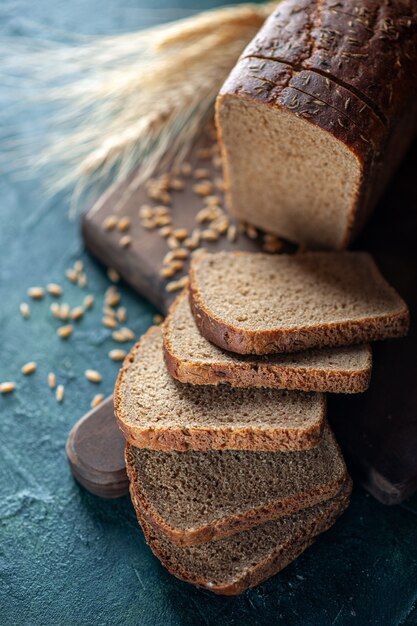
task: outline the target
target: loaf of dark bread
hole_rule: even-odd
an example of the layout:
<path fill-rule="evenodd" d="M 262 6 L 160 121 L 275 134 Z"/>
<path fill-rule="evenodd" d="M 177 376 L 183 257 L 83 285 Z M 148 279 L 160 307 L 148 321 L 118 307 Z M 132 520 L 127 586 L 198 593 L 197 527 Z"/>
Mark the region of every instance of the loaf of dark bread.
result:
<path fill-rule="evenodd" d="M 416 132 L 417 126 L 417 4 L 414 0 L 379 1 L 375 0 L 284 0 L 248 46 L 220 92 L 216 105 L 219 136 L 223 154 L 228 204 L 235 215 L 258 226 L 313 248 L 345 248 L 365 221 Z"/>

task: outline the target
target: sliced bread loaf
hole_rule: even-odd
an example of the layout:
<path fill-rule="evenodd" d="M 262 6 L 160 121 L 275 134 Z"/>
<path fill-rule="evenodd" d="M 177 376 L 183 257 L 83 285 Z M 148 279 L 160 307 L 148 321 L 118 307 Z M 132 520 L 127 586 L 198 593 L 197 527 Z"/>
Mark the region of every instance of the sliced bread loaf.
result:
<path fill-rule="evenodd" d="M 166 365 L 171 376 L 184 383 L 212 385 L 226 383 L 234 387 L 268 387 L 308 391 L 343 393 L 356 393 L 365 391 L 369 384 L 372 366 L 372 353 L 369 345 L 358 345 L 335 348 L 314 349 L 292 354 L 260 356 L 254 355 L 238 355 L 222 350 L 204 338 L 199 331 L 190 308 L 187 288 L 177 298 L 172 305 L 163 327 L 164 351 Z"/>
<path fill-rule="evenodd" d="M 232 595 L 241 593 L 247 589 L 256 586 L 281 570 L 311 545 L 319 534 L 330 528 L 348 505 L 351 487 L 350 479 L 347 479 L 338 495 L 332 499 L 291 515 L 265 524 L 225 539 L 197 546 L 183 547 L 176 546 L 145 520 L 135 489 L 131 485 L 131 495 L 139 523 L 141 524 L 147 542 L 154 554 L 172 574 L 185 581 L 219 594 Z"/>
<path fill-rule="evenodd" d="M 127 439 L 132 445 L 157 450 L 208 450 L 212 449 L 301 450 L 316 446 L 320 440 L 325 418 L 325 397 L 321 394 L 255 388 L 251 389 L 233 389 L 225 385 L 217 388 L 208 386 L 185 385 L 173 379 L 169 374 L 164 362 L 161 329 L 155 326 L 147 332 L 126 358 L 117 380 L 114 395 L 115 413 L 119 424 Z"/>
<path fill-rule="evenodd" d="M 193 259 L 190 270 L 190 302 L 198 328 L 207 339 L 224 349 L 243 354 L 264 354 L 293 352 L 316 347 L 342 346 L 406 335 L 409 325 L 409 312 L 407 306 L 393 288 L 384 280 L 371 256 L 362 252 L 312 252 L 289 255 L 252 254 L 239 252 L 210 254 L 202 252 Z"/>
<path fill-rule="evenodd" d="M 326 426 L 320 445 L 308 451 L 276 452 L 234 451 L 230 450 L 214 451 L 162 452 L 136 448 L 128 444 L 126 448 L 126 465 L 129 478 L 147 522 L 174 543 L 181 546 L 199 544 L 229 536 L 265 522 L 294 512 L 335 496 L 339 490 L 347 475 L 345 464 L 332 432 Z"/>

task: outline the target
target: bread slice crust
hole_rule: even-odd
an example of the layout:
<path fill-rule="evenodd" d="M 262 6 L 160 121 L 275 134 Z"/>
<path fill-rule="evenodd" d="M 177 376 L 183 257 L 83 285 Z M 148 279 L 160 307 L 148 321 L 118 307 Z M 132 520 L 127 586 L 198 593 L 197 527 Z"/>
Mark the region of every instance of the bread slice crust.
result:
<path fill-rule="evenodd" d="M 188 324 L 188 338 L 192 343 L 195 326 L 195 321 L 190 311 L 188 289 L 185 289 L 172 304 L 163 326 L 164 358 L 170 375 L 181 382 L 197 385 L 209 385 L 228 384 L 234 387 L 248 388 L 256 386 L 305 391 L 341 393 L 363 393 L 369 386 L 372 368 L 372 351 L 369 345 L 348 347 L 352 360 L 359 360 L 360 364 L 356 369 L 343 367 L 343 362 L 339 362 L 339 367 L 326 367 L 325 358 L 340 361 L 344 349 L 325 349 L 318 352 L 323 352 L 323 363 L 316 362 L 317 353 L 311 353 L 311 360 L 308 353 L 300 353 L 299 360 L 284 355 L 272 356 L 267 360 L 261 357 L 240 358 L 223 352 L 215 346 L 207 342 L 207 348 L 213 350 L 213 355 L 208 359 L 203 360 L 199 358 L 197 345 L 193 345 L 194 356 L 181 354 L 177 349 L 174 339 L 178 333 L 176 321 L 179 315 L 185 316 Z M 313 357 L 316 365 L 312 364 Z"/>
<path fill-rule="evenodd" d="M 192 312 L 197 325 L 202 335 L 220 348 L 240 354 L 251 354 L 260 355 L 282 353 L 290 353 L 318 347 L 333 347 L 364 343 L 390 338 L 398 338 L 407 334 L 409 327 L 409 311 L 407 306 L 394 289 L 385 282 L 369 254 L 348 252 L 338 253 L 301 253 L 293 255 L 295 259 L 327 255 L 330 261 L 332 255 L 361 255 L 369 263 L 370 272 L 389 293 L 397 299 L 397 311 L 378 316 L 371 314 L 364 318 L 320 323 L 310 323 L 294 328 L 282 326 L 272 329 L 253 329 L 231 323 L 208 306 L 200 285 L 198 275 L 199 263 L 205 259 L 226 256 L 238 258 L 248 257 L 257 258 L 270 256 L 260 253 L 248 253 L 242 252 L 210 254 L 203 251 L 192 260 L 190 271 L 189 294 Z M 289 257 L 292 255 L 279 255 Z"/>
<path fill-rule="evenodd" d="M 229 511 L 223 511 L 223 515 L 210 520 L 201 519 L 193 522 L 186 528 L 174 525 L 162 512 L 152 497 L 152 489 L 149 489 L 146 473 L 134 460 L 134 449 L 127 443 L 125 453 L 126 467 L 129 479 L 141 508 L 142 513 L 148 524 L 174 544 L 181 547 L 197 545 L 226 538 L 272 520 L 292 514 L 298 511 L 335 497 L 347 479 L 348 474 L 340 450 L 334 437 L 328 428 L 328 435 L 338 455 L 337 471 L 326 481 L 318 481 L 314 484 L 310 484 L 291 493 L 282 493 L 269 502 L 260 502 L 252 508 L 241 506 L 241 510 L 233 512 Z"/>
<path fill-rule="evenodd" d="M 161 328 L 152 326 L 126 357 L 117 379 L 114 392 L 115 414 L 119 425 L 127 440 L 135 447 L 170 451 L 235 449 L 268 451 L 303 450 L 315 447 L 320 440 L 324 426 L 326 411 L 326 399 L 324 394 L 305 394 L 301 392 L 274 390 L 274 400 L 269 401 L 270 407 L 285 403 L 285 396 L 288 396 L 288 402 L 297 402 L 304 407 L 304 411 L 310 410 L 307 424 L 300 425 L 300 417 L 296 424 L 275 425 L 271 423 L 265 428 L 256 427 L 248 418 L 246 424 L 232 425 L 225 423 L 213 427 L 207 424 L 189 424 L 193 411 L 200 410 L 194 407 L 203 400 L 208 412 L 211 403 L 220 400 L 220 394 L 223 400 L 229 399 L 229 405 L 233 404 L 238 393 L 225 389 L 221 391 L 214 389 L 210 391 L 205 387 L 198 391 L 194 386 L 176 388 L 167 371 L 163 360 Z M 165 408 L 160 416 L 154 407 L 141 408 L 141 415 L 131 413 L 137 408 L 130 407 L 126 395 L 131 387 L 130 368 L 143 363 L 143 351 L 152 349 L 152 360 L 160 378 L 160 387 L 172 401 L 173 394 L 177 394 L 181 403 L 185 398 L 185 407 L 187 415 L 173 423 Z M 239 390 L 241 406 L 246 403 L 246 390 Z M 261 390 L 252 390 L 259 398 L 259 408 L 261 405 Z M 175 409 L 173 406 L 170 410 L 170 416 Z M 147 342 L 152 342 L 152 347 L 147 346 Z M 204 400 L 200 397 L 204 393 Z"/>
<path fill-rule="evenodd" d="M 187 557 L 188 548 L 181 548 L 174 546 L 157 531 L 148 524 L 143 514 L 136 492 L 131 485 L 130 492 L 138 521 L 142 528 L 147 543 L 154 554 L 168 571 L 175 576 L 186 582 L 222 595 L 236 595 L 260 584 L 283 569 L 313 543 L 318 535 L 329 529 L 348 506 L 351 489 L 351 480 L 347 478 L 338 495 L 317 510 L 311 512 L 306 521 L 284 537 L 280 545 L 272 545 L 268 554 L 255 563 L 236 571 L 229 579 L 219 580 L 209 580 L 201 573 L 193 570 L 192 566 L 181 558 L 183 549 Z M 251 531 L 246 531 L 237 536 L 243 541 L 250 540 Z M 218 550 L 231 551 L 227 545 L 228 539 L 218 544 Z M 190 550 L 200 550 L 198 546 Z"/>

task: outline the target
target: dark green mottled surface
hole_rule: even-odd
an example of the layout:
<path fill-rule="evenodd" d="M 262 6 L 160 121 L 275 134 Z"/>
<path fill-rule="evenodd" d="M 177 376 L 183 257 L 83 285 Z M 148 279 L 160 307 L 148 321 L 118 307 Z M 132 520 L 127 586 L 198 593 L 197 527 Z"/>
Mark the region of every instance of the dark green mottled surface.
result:
<path fill-rule="evenodd" d="M 349 511 L 316 545 L 278 576 L 253 591 L 236 598 L 221 598 L 189 587 L 167 574 L 147 549 L 127 498 L 113 502 L 103 501 L 87 494 L 73 482 L 66 462 L 64 446 L 69 429 L 88 408 L 91 397 L 97 390 L 81 375 L 86 367 L 96 367 L 104 374 L 100 390 L 110 394 L 118 367 L 105 356 L 112 343 L 108 332 L 100 326 L 100 306 L 107 280 L 101 269 L 83 253 L 77 222 L 68 221 L 64 200 L 44 201 L 39 192 L 39 181 L 18 183 L 4 172 L 0 179 L 0 380 L 17 380 L 18 388 L 12 396 L 0 397 L 0 625 L 67 625 L 120 624 L 159 625 L 202 624 L 369 625 L 417 624 L 417 498 L 399 507 L 385 508 L 357 488 Z M 144 18 L 138 3 L 94 0 L 71 2 L 7 0 L 0 3 L 0 34 L 10 36 L 38 36 L 48 27 L 88 33 L 117 32 L 139 28 Z M 17 309 L 28 286 L 61 280 L 64 269 L 80 256 L 85 261 L 90 282 L 88 290 L 98 296 L 95 308 L 68 342 L 59 341 L 54 332 L 56 324 L 48 313 L 49 302 L 33 303 L 31 320 L 22 320 Z M 130 291 L 122 288 L 124 301 L 130 312 L 129 324 L 139 334 L 150 325 L 153 311 Z M 46 375 L 52 368 L 66 387 L 65 402 L 58 406 L 46 383 Z M 34 358 L 40 365 L 34 377 L 24 378 L 20 373 L 21 364 Z M 75 305 L 81 298 L 80 290 L 66 283 L 65 299 Z M 22 128 L 33 120 L 20 119 Z"/>

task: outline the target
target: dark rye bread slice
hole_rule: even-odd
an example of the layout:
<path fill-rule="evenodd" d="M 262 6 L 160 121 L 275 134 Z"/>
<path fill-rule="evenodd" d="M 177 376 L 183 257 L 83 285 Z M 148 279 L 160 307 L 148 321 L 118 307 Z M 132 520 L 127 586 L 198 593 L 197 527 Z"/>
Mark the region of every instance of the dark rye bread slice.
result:
<path fill-rule="evenodd" d="M 137 517 L 149 546 L 155 555 L 169 572 L 188 583 L 205 588 L 217 594 L 235 595 L 259 584 L 280 571 L 296 558 L 315 541 L 318 535 L 329 529 L 348 506 L 351 488 L 351 481 L 347 479 L 338 495 L 330 500 L 286 517 L 265 524 L 222 540 L 197 546 L 185 547 L 176 546 L 157 530 L 148 524 L 144 517 L 135 489 L 131 486 L 130 490 Z"/>
<path fill-rule="evenodd" d="M 357 393 L 365 391 L 369 385 L 372 367 L 372 352 L 369 345 L 358 345 L 335 348 L 314 349 L 293 354 L 258 356 L 237 355 L 233 353 L 224 351 L 204 338 L 199 331 L 190 309 L 188 288 L 176 298 L 163 325 L 164 353 L 166 365 L 171 376 L 184 383 L 217 385 L 224 382 L 234 387 L 267 387 L 307 391 L 342 393 Z"/>
<path fill-rule="evenodd" d="M 218 128 L 224 163 L 227 202 L 232 212 L 239 218 L 313 248 L 342 248 L 347 246 L 361 228 L 406 151 L 417 130 L 417 3 L 413 0 L 397 0 L 393 3 L 373 0 L 283 0 L 278 6 L 243 53 L 221 90 L 216 104 Z"/>
<path fill-rule="evenodd" d="M 228 386 L 214 387 L 181 384 L 169 375 L 163 357 L 162 333 L 160 327 L 152 327 L 142 338 L 126 358 L 117 380 L 114 395 L 115 413 L 120 427 L 131 445 L 158 450 L 199 450 L 222 449 L 275 450 L 300 450 L 312 448 L 319 443 L 325 419 L 325 396 L 321 394 L 255 388 L 251 389 L 233 389 Z"/>
<path fill-rule="evenodd" d="M 213 451 L 163 452 L 136 448 L 127 444 L 125 456 L 128 475 L 148 523 L 178 546 L 193 545 L 223 538 L 273 519 L 287 515 L 335 496 L 339 490 L 347 475 L 345 463 L 330 428 L 326 427 L 321 441 L 317 447 L 308 451 L 276 452 L 235 451 L 231 450 Z"/>
<path fill-rule="evenodd" d="M 223 349 L 242 354 L 265 354 L 295 352 L 312 348 L 349 345 L 406 335 L 409 324 L 409 312 L 407 306 L 394 289 L 384 280 L 371 256 L 362 252 L 310 252 L 291 255 L 274 255 L 243 253 L 225 253 L 211 254 L 200 252 L 192 261 L 190 271 L 190 304 L 199 330 L 207 339 Z"/>

